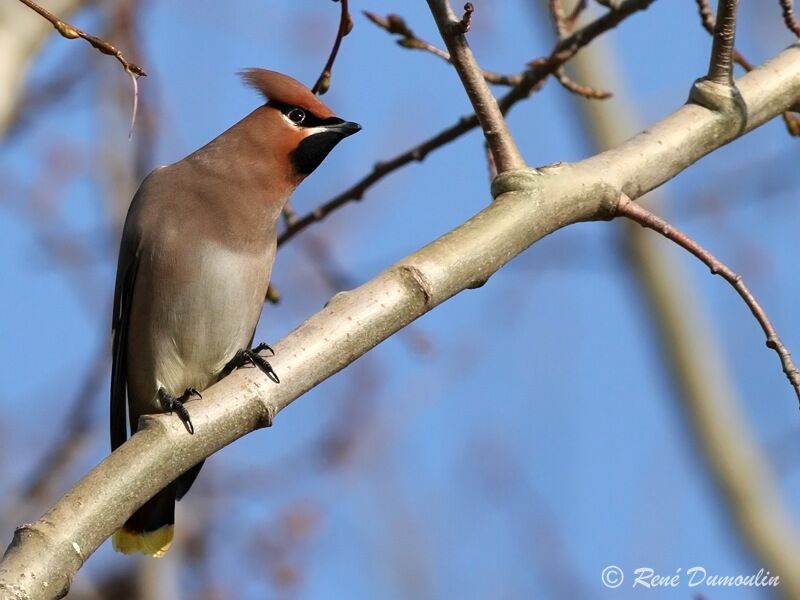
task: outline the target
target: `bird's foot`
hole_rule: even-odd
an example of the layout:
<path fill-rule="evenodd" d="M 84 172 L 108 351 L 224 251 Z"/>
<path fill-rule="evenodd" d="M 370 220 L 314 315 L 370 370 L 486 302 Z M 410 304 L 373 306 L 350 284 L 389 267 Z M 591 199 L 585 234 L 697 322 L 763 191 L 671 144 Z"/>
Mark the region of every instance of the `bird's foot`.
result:
<path fill-rule="evenodd" d="M 178 416 L 188 432 L 194 435 L 194 430 L 189 413 L 183 404 L 193 397 L 202 398 L 202 396 L 196 389 L 191 387 L 186 389 L 180 397 L 176 397 L 170 394 L 162 387 L 158 391 L 158 398 L 162 408 L 166 412 L 173 412 Z"/>
<path fill-rule="evenodd" d="M 231 369 L 238 368 L 249 364 L 259 368 L 264 373 L 275 383 L 280 383 L 279 378 L 271 365 L 260 353 L 267 349 L 273 357 L 275 354 L 274 350 L 266 343 L 262 343 L 251 349 L 239 351 L 230 363 Z"/>

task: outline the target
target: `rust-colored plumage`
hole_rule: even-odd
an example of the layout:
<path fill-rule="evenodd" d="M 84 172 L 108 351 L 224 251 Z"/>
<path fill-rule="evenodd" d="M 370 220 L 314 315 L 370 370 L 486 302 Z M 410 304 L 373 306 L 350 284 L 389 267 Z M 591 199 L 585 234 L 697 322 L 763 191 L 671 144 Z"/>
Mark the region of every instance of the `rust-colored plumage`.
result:
<path fill-rule="evenodd" d="M 302 84 L 296 80 L 279 72 L 256 68 L 248 68 L 239 73 L 248 85 L 261 93 L 265 99 L 306 109 L 319 118 L 324 119 L 334 116 L 333 112 Z"/>

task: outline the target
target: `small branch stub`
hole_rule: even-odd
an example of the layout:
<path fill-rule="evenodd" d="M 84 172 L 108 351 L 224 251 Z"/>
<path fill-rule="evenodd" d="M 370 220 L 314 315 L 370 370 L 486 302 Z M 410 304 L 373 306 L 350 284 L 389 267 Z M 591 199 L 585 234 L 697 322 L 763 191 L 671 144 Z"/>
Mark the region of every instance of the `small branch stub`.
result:
<path fill-rule="evenodd" d="M 451 29 L 452 33 L 459 35 L 464 35 L 470 30 L 471 26 L 472 15 L 474 11 L 474 7 L 472 3 L 468 2 L 464 6 L 464 13 L 461 19 L 457 23 L 452 24 Z"/>

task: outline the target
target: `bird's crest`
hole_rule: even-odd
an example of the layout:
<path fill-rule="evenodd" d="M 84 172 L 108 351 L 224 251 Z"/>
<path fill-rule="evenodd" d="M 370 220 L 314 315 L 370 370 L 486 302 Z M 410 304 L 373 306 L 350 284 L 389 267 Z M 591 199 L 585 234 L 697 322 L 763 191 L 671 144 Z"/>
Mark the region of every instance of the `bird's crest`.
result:
<path fill-rule="evenodd" d="M 314 95 L 311 91 L 298 81 L 288 76 L 275 71 L 258 68 L 250 68 L 239 72 L 247 85 L 257 90 L 268 100 L 284 104 L 300 107 L 310 112 L 319 118 L 324 119 L 334 116 L 333 112 Z"/>

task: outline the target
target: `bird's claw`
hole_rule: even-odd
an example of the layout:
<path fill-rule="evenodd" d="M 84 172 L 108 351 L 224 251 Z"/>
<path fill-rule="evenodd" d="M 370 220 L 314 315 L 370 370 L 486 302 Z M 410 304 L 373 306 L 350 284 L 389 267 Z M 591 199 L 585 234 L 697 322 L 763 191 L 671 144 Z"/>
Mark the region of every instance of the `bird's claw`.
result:
<path fill-rule="evenodd" d="M 240 351 L 231 363 L 232 368 L 240 368 L 245 365 L 249 364 L 259 368 L 265 375 L 275 383 L 280 383 L 279 377 L 269 362 L 259 354 L 266 349 L 274 356 L 275 352 L 269 345 L 262 343 L 253 348 Z"/>
<path fill-rule="evenodd" d="M 270 352 L 270 356 L 275 356 L 275 352 L 268 344 L 264 343 L 261 343 L 257 345 L 257 346 L 250 350 L 250 352 L 259 353 L 265 350 L 267 350 Z"/>
<path fill-rule="evenodd" d="M 158 391 L 158 398 L 162 408 L 166 412 L 174 412 L 180 419 L 189 434 L 194 434 L 194 430 L 189 413 L 183 404 L 193 397 L 202 398 L 202 395 L 196 389 L 191 387 L 186 389 L 180 397 L 176 397 L 170 394 L 162 387 Z"/>

